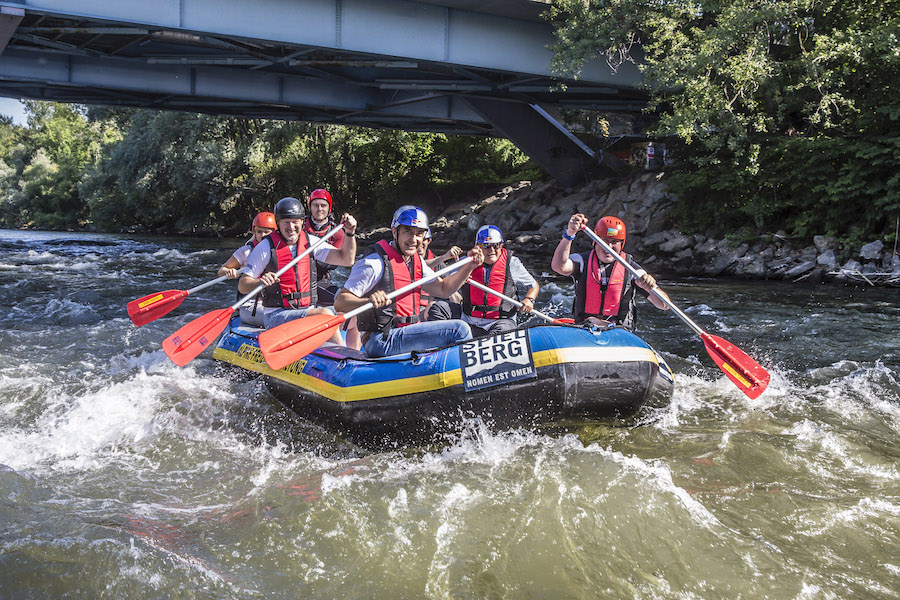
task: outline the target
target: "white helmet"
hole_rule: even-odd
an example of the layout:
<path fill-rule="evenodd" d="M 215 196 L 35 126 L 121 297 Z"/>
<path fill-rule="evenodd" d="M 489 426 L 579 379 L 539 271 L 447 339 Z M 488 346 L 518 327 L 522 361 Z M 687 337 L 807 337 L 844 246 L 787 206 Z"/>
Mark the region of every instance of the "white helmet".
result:
<path fill-rule="evenodd" d="M 476 234 L 476 244 L 497 243 L 503 243 L 503 238 L 501 230 L 497 227 L 492 225 L 486 225 L 479 228 Z"/>
<path fill-rule="evenodd" d="M 424 211 L 417 207 L 412 205 L 404 205 L 397 209 L 394 214 L 392 219 L 391 228 L 395 228 L 400 225 L 406 225 L 411 227 L 415 227 L 427 230 L 429 227 L 428 218 Z"/>

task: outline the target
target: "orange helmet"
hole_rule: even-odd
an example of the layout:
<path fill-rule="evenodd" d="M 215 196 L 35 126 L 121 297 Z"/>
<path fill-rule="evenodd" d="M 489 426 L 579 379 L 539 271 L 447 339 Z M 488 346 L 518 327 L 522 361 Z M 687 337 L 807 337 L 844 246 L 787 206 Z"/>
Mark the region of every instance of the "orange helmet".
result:
<path fill-rule="evenodd" d="M 307 208 L 314 199 L 323 199 L 327 201 L 329 206 L 329 211 L 330 213 L 333 209 L 332 195 L 326 190 L 321 188 L 315 190 L 311 193 L 307 202 Z"/>
<path fill-rule="evenodd" d="M 270 212 L 259 212 L 252 221 L 252 227 L 260 227 L 272 229 L 276 229 L 277 227 L 274 214 Z"/>
<path fill-rule="evenodd" d="M 609 216 L 605 216 L 598 221 L 594 230 L 597 235 L 601 237 L 625 241 L 626 237 L 626 227 L 623 221 L 615 217 Z"/>

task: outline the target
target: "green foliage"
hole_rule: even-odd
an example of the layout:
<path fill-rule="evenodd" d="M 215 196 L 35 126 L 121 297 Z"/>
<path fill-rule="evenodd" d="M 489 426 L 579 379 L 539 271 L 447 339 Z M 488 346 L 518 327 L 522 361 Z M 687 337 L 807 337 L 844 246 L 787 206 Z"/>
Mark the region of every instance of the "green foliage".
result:
<path fill-rule="evenodd" d="M 552 12 L 557 35 L 554 64 L 559 73 L 575 77 L 586 60 L 602 56 L 614 67 L 631 58 L 640 43 L 644 79 L 651 96 L 650 109 L 660 116 L 653 134 L 677 136 L 682 145 L 676 150 L 683 166 L 672 176 L 673 185 L 688 200 L 682 208 L 686 227 L 732 229 L 749 222 L 762 230 L 785 226 L 797 234 L 865 232 L 879 234 L 886 232 L 900 211 L 896 160 L 900 130 L 900 104 L 894 83 L 900 79 L 900 1 L 798 0 L 702 0 L 698 2 L 648 2 L 644 0 L 556 0 Z"/>
<path fill-rule="evenodd" d="M 181 113 L 103 108 L 89 108 L 30 102 L 28 127 L 22 128 L 0 121 L 0 224 L 52 228 L 73 227 L 88 221 L 100 229 L 112 231 L 140 227 L 154 231 L 195 231 L 199 229 L 242 229 L 257 211 L 268 210 L 283 196 L 303 197 L 320 186 L 329 189 L 336 200 L 336 212 L 351 211 L 372 221 L 383 220 L 400 204 L 434 196 L 438 188 L 458 182 L 479 181 L 507 182 L 538 175 L 535 165 L 508 141 L 288 122 L 252 120 Z"/>

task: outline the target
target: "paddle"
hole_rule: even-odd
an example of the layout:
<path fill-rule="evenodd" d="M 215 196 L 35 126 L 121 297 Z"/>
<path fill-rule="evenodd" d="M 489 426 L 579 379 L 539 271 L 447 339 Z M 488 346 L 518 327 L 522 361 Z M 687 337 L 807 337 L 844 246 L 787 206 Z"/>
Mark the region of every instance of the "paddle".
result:
<path fill-rule="evenodd" d="M 132 301 L 127 304 L 127 312 L 134 324 L 139 327 L 155 320 L 167 314 L 179 306 L 187 296 L 225 280 L 228 276 L 222 276 L 188 290 L 170 290 L 154 293 Z M 245 273 L 244 268 L 237 273 Z"/>
<path fill-rule="evenodd" d="M 494 290 L 487 286 L 470 279 L 466 282 L 484 291 L 492 294 L 502 299 L 512 303 L 516 307 L 520 308 L 524 305 L 522 303 L 512 298 Z M 531 313 L 550 322 L 560 324 L 567 324 L 573 322 L 568 319 L 564 320 L 556 319 L 535 309 L 532 309 Z"/>
<path fill-rule="evenodd" d="M 333 316 L 325 314 L 315 315 L 287 322 L 273 329 L 262 332 L 259 336 L 259 346 L 266 363 L 274 370 L 278 370 L 308 355 L 319 347 L 332 336 L 334 329 L 353 317 L 374 307 L 373 303 L 369 302 L 348 312 Z M 454 271 L 472 261 L 473 257 L 466 257 L 417 281 L 411 283 L 387 295 L 388 300 L 403 295 L 412 290 L 437 278 Z"/>
<path fill-rule="evenodd" d="M 238 309 L 244 302 L 254 297 L 267 286 L 261 284 L 228 308 L 212 311 L 188 323 L 163 341 L 162 346 L 167 356 L 178 366 L 184 366 L 198 355 L 220 335 L 227 325 L 234 311 Z M 275 277 L 279 277 L 285 272 L 341 230 L 342 224 L 335 227 L 275 273 Z"/>
<path fill-rule="evenodd" d="M 735 385 L 751 399 L 757 398 L 766 388 L 770 380 L 770 374 L 753 359 L 741 350 L 723 338 L 709 334 L 702 329 L 659 290 L 657 285 L 650 291 L 664 303 L 696 333 L 700 336 L 708 353 L 716 364 Z M 638 271 L 589 228 L 585 227 L 582 230 L 635 276 L 639 277 Z"/>

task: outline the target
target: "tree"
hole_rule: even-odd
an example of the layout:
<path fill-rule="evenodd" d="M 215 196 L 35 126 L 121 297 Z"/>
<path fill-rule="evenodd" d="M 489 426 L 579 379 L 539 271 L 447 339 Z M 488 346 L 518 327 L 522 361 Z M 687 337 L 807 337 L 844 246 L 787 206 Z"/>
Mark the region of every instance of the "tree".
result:
<path fill-rule="evenodd" d="M 900 75 L 900 1 L 884 0 L 862 3 L 845 0 L 702 0 L 698 2 L 630 0 L 557 0 L 551 12 L 557 35 L 554 64 L 559 73 L 575 77 L 586 60 L 602 55 L 614 68 L 626 60 L 638 59 L 651 99 L 649 108 L 660 116 L 652 133 L 677 137 L 676 153 L 683 163 L 670 180 L 675 188 L 692 199 L 682 207 L 686 225 L 735 227 L 750 222 L 759 228 L 785 225 L 798 234 L 885 231 L 900 209 L 900 182 L 893 167 L 900 145 L 900 105 L 894 85 Z"/>

